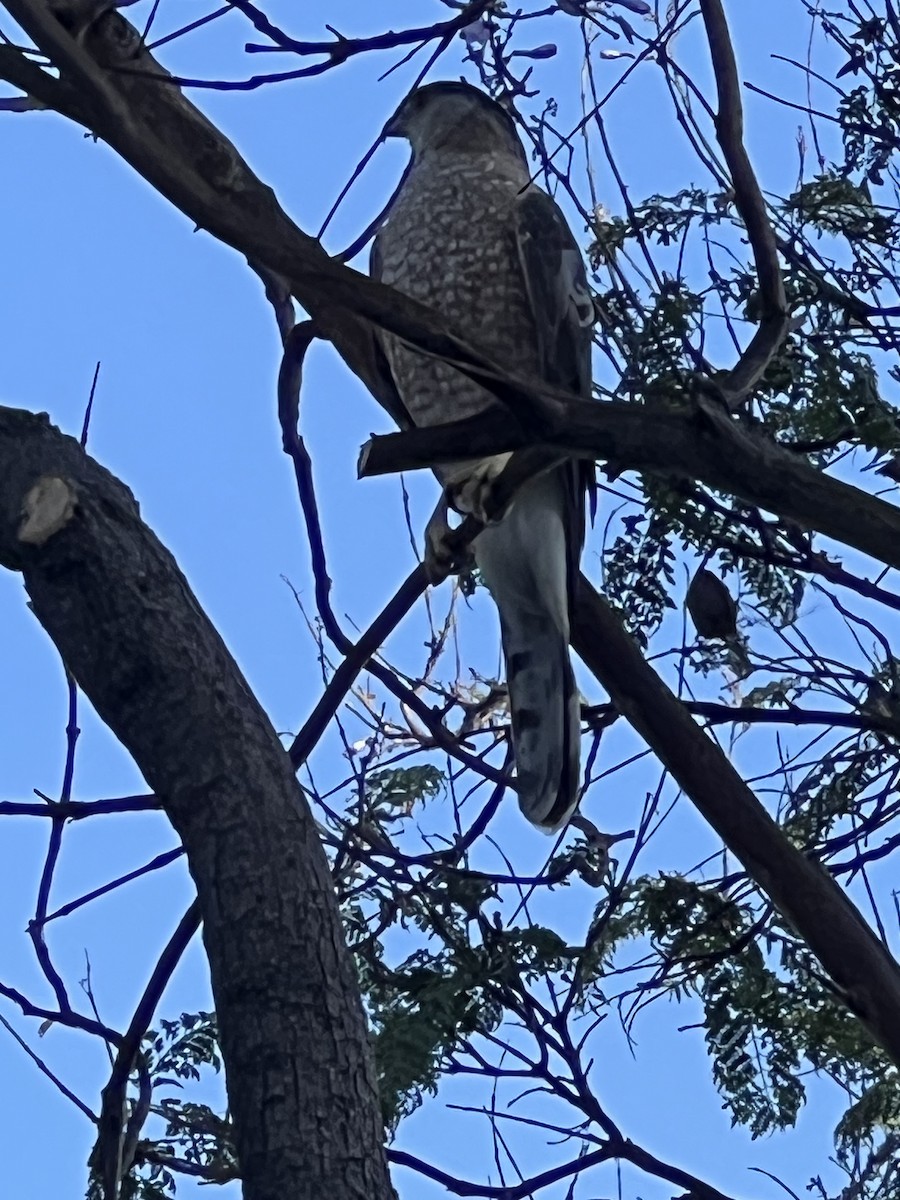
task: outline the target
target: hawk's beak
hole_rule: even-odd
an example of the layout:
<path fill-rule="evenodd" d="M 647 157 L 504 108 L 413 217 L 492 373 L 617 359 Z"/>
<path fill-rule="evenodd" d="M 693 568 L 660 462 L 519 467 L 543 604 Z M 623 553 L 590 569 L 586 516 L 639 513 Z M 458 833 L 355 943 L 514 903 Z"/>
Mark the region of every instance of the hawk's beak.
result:
<path fill-rule="evenodd" d="M 404 137 L 406 132 L 401 113 L 399 109 L 387 122 L 383 128 L 381 140 L 385 140 L 392 137 Z"/>
<path fill-rule="evenodd" d="M 409 101 L 411 97 L 407 96 L 386 123 L 382 132 L 382 140 L 395 137 L 409 137 L 409 119 L 411 115 Z"/>

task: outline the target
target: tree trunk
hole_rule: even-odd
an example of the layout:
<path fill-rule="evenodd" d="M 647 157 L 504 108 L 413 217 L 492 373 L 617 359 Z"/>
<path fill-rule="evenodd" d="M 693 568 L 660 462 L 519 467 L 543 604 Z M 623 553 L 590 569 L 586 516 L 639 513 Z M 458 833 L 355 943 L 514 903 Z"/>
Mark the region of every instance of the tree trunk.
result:
<path fill-rule="evenodd" d="M 331 1200 L 386 1200 L 393 1196 L 383 1150 L 383 1130 L 364 1018 L 351 957 L 347 951 L 326 859 L 287 755 L 262 709 L 169 553 L 141 521 L 132 493 L 43 417 L 0 407 L 0 564 L 22 572 L 33 610 L 97 712 L 132 755 L 182 839 L 199 898 L 246 1200 L 282 1200 L 324 1196 Z"/>

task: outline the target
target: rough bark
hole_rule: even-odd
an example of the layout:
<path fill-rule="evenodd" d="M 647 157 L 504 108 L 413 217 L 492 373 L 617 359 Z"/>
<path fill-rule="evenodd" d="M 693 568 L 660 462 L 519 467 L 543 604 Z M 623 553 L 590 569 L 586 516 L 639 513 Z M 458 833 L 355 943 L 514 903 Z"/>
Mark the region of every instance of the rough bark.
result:
<path fill-rule="evenodd" d="M 0 564 L 22 573 L 33 610 L 97 712 L 132 755 L 183 841 L 199 898 L 246 1200 L 323 1197 L 333 1200 L 386 1200 L 393 1196 L 383 1151 L 383 1131 L 363 1012 L 324 853 L 287 754 L 223 642 L 204 614 L 171 555 L 144 524 L 128 489 L 40 416 L 0 407 Z"/>

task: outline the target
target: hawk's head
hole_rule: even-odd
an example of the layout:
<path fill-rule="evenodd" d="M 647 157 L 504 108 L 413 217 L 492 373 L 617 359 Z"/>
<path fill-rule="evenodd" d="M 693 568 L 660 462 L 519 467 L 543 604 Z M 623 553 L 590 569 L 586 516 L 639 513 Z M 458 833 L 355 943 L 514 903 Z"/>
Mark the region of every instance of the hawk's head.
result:
<path fill-rule="evenodd" d="M 525 156 L 513 120 L 502 106 L 473 86 L 465 82 L 442 81 L 419 87 L 408 95 L 384 128 L 383 137 L 404 137 L 409 140 L 415 156 L 430 150 L 443 149 L 475 153 L 513 153 L 525 163 Z"/>

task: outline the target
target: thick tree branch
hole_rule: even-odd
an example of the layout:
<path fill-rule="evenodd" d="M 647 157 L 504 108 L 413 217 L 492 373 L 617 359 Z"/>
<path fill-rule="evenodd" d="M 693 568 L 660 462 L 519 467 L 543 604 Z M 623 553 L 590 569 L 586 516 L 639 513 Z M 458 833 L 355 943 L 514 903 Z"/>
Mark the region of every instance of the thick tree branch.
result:
<path fill-rule="evenodd" d="M 78 119 L 110 145 L 155 188 L 198 226 L 248 257 L 251 263 L 285 279 L 294 295 L 348 363 L 393 415 L 397 402 L 385 394 L 384 376 L 378 369 L 373 326 L 383 328 L 433 354 L 458 363 L 513 404 L 522 399 L 522 384 L 511 380 L 422 305 L 330 258 L 318 241 L 297 228 L 277 202 L 273 192 L 256 177 L 233 146 L 173 84 L 164 82 L 171 77 L 144 47 L 136 30 L 115 10 L 88 21 L 84 11 L 97 8 L 91 0 L 4 0 L 4 6 L 59 70 L 61 80 L 79 95 Z M 0 62 L 0 77 L 19 83 L 11 75 Z M 57 108 L 49 91 L 43 98 L 49 107 Z"/>
<path fill-rule="evenodd" d="M 110 143 L 137 171 L 192 220 L 269 271 L 286 279 L 292 291 L 350 366 L 394 418 L 403 421 L 396 396 L 379 364 L 373 326 L 383 328 L 435 355 L 451 360 L 514 408 L 522 429 L 511 431 L 515 446 L 535 441 L 545 423 L 556 423 L 557 446 L 616 459 L 618 464 L 637 469 L 680 469 L 716 487 L 835 537 L 894 565 L 882 550 L 898 543 L 891 507 L 840 484 L 746 432 L 705 401 L 706 429 L 694 414 L 663 413 L 621 406 L 594 406 L 594 415 L 572 424 L 573 402 L 564 394 L 538 390 L 535 382 L 506 376 L 423 306 L 331 259 L 316 240 L 299 230 L 281 209 L 272 192 L 255 177 L 232 144 L 173 86 L 160 83 L 161 67 L 141 45 L 136 31 L 116 12 L 105 13 L 79 34 L 76 0 L 69 0 L 72 33 L 59 22 L 62 0 L 51 9 L 48 0 L 5 0 L 6 7 L 61 70 L 61 80 L 76 92 L 91 129 Z M 381 470 L 370 456 L 366 471 Z M 409 436 L 429 438 L 427 430 Z M 391 469 L 400 469 L 398 453 Z"/>
<path fill-rule="evenodd" d="M 325 856 L 287 756 L 263 711 L 166 550 L 142 523 L 129 490 L 41 417 L 0 407 L 0 565 L 22 572 L 35 614 L 100 716 L 125 745 L 165 808 L 185 847 L 199 898 L 247 1200 L 276 1200 L 299 1193 L 351 1200 L 385 1200 L 392 1195 L 382 1149 L 383 1130 L 354 968 L 347 951 Z"/>
<path fill-rule="evenodd" d="M 37 101 L 38 107 L 45 107 L 57 112 L 78 123 L 86 125 L 88 121 L 88 114 L 79 104 L 77 94 L 60 80 L 54 78 L 13 46 L 4 43 L 0 48 L 0 78 L 13 85 Z"/>
<path fill-rule="evenodd" d="M 531 405 L 540 415 L 533 425 L 543 443 L 575 457 L 607 459 L 630 468 L 670 476 L 686 476 L 856 548 L 893 567 L 900 567 L 900 509 L 823 473 L 705 398 L 682 410 L 663 410 L 614 402 L 605 403 L 565 400 L 546 394 Z M 496 410 L 452 424 L 431 426 L 372 438 L 362 449 L 359 472 L 365 476 L 423 468 L 465 457 L 488 455 L 527 446 L 535 434 L 512 421 L 508 414 Z"/>

